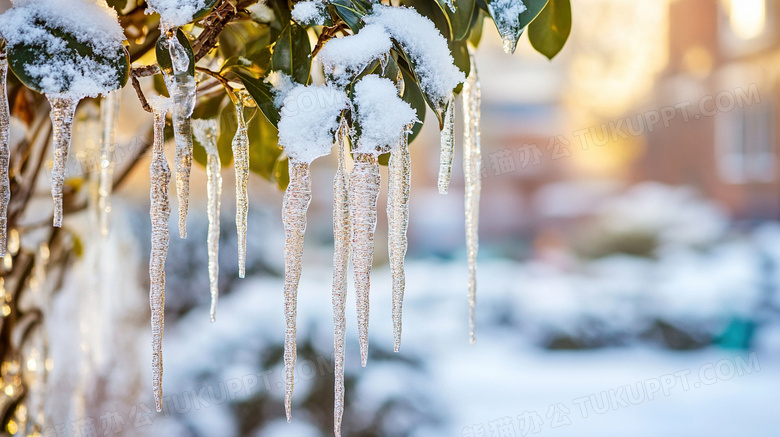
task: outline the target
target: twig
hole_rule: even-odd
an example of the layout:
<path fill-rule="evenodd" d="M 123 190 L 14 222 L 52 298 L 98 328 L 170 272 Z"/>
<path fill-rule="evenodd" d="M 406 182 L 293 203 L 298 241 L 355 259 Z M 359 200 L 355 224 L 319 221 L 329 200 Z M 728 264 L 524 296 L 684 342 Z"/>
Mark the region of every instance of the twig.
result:
<path fill-rule="evenodd" d="M 335 37 L 338 32 L 346 28 L 346 23 L 342 22 L 332 27 L 324 28 L 318 39 L 316 44 L 312 52 L 312 58 L 316 56 L 317 54 L 322 48 L 326 42 Z"/>
<path fill-rule="evenodd" d="M 193 45 L 195 52 L 195 60 L 196 62 L 203 58 L 212 49 L 216 46 L 218 37 L 224 29 L 226 25 L 236 17 L 238 12 L 234 4 L 228 1 L 223 1 L 211 14 L 204 19 L 202 23 L 205 30 L 199 36 Z"/>
<path fill-rule="evenodd" d="M 152 113 L 153 111 L 147 100 L 144 95 L 139 82 L 136 76 L 131 75 L 131 79 L 133 87 L 135 90 L 141 104 L 143 108 L 146 112 Z"/>

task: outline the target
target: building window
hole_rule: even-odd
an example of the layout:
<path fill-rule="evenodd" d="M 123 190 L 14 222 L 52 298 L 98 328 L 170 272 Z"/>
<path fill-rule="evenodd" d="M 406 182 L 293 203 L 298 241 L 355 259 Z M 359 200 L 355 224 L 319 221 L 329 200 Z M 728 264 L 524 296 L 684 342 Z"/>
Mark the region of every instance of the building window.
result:
<path fill-rule="evenodd" d="M 771 182 L 776 179 L 776 159 L 774 110 L 771 104 L 761 103 L 719 114 L 716 120 L 716 152 L 719 172 L 723 180 L 732 184 Z"/>

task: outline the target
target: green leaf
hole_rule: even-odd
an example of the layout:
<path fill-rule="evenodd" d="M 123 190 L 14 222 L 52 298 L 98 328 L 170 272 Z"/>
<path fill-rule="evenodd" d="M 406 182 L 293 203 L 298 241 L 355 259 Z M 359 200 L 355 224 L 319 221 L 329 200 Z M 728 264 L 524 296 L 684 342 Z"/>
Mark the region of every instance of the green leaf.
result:
<path fill-rule="evenodd" d="M 194 14 L 193 17 L 192 22 L 198 21 L 206 17 L 212 10 L 218 2 L 218 0 L 206 0 L 205 6 Z"/>
<path fill-rule="evenodd" d="M 488 14 L 483 10 L 479 8 L 475 8 L 472 20 L 470 35 L 468 40 L 474 48 L 478 47 L 481 41 L 483 31 L 484 19 Z"/>
<path fill-rule="evenodd" d="M 422 129 L 426 113 L 426 103 L 423 95 L 419 87 L 412 74 L 406 68 L 401 68 L 402 75 L 404 80 L 404 91 L 401 98 L 408 103 L 415 111 L 419 120 L 419 122 L 414 125 L 408 140 L 410 144 L 417 136 Z"/>
<path fill-rule="evenodd" d="M 250 20 L 230 22 L 221 33 L 218 38 L 217 55 L 225 59 L 243 57 L 251 59 L 257 52 L 268 47 L 271 43 L 271 31 L 269 25 L 262 25 Z M 269 52 L 269 61 L 270 59 L 270 49 Z"/>
<path fill-rule="evenodd" d="M 263 78 L 257 78 L 251 74 L 250 70 L 242 66 L 235 66 L 229 70 L 236 75 L 242 82 L 246 89 L 267 119 L 275 126 L 277 126 L 280 118 L 279 110 L 274 104 L 274 95 L 273 88 L 270 84 L 265 82 Z"/>
<path fill-rule="evenodd" d="M 232 147 L 232 141 L 237 130 L 237 121 L 235 107 L 232 103 L 228 102 L 222 109 L 219 116 L 219 128 L 217 138 L 217 147 L 221 162 L 222 167 L 230 166 L 233 160 Z"/>
<path fill-rule="evenodd" d="M 127 5 L 127 0 L 107 0 L 107 5 L 110 7 L 114 8 L 119 15 L 121 15 L 123 10 Z"/>
<path fill-rule="evenodd" d="M 547 5 L 533 22 L 529 26 L 529 39 L 532 46 L 540 53 L 544 55 L 550 60 L 557 55 L 564 46 L 570 34 L 572 21 L 570 0 L 550 0 Z"/>
<path fill-rule="evenodd" d="M 272 50 L 271 69 L 276 71 L 280 71 L 292 77 L 293 80 L 301 84 L 308 84 L 311 65 L 311 48 L 309 38 L 306 29 L 295 23 L 290 23 L 282 32 L 279 38 L 274 45 Z"/>
<path fill-rule="evenodd" d="M 155 51 L 158 65 L 162 71 L 169 75 L 173 75 L 173 67 L 172 62 L 168 48 L 165 35 L 161 35 L 156 44 Z M 184 48 L 189 60 L 188 73 L 189 75 L 194 76 L 195 72 L 195 62 L 194 53 L 190 41 L 181 29 L 177 29 L 176 37 Z"/>
<path fill-rule="evenodd" d="M 219 93 L 212 97 L 203 99 L 198 102 L 193 111 L 192 118 L 203 119 L 210 119 L 218 116 L 224 99 L 227 94 L 225 93 Z"/>
<path fill-rule="evenodd" d="M 274 166 L 273 173 L 273 179 L 276 183 L 279 189 L 285 191 L 289 183 L 289 165 L 287 155 L 277 161 Z"/>
<path fill-rule="evenodd" d="M 348 25 L 353 33 L 357 33 L 364 24 L 362 18 L 366 12 L 360 7 L 349 0 L 334 0 L 330 2 L 329 7 L 332 11 Z"/>
<path fill-rule="evenodd" d="M 192 119 L 208 119 L 217 118 L 220 114 L 220 107 L 227 93 L 219 93 L 216 96 L 203 100 L 197 104 L 192 115 Z M 205 167 L 207 164 L 207 155 L 204 147 L 198 141 L 196 136 L 193 136 L 193 159 L 198 163 Z M 223 168 L 231 162 L 222 159 L 228 155 L 228 153 L 220 153 L 221 164 Z M 232 151 L 229 154 L 231 161 L 232 159 Z"/>
<path fill-rule="evenodd" d="M 448 44 L 453 57 L 455 64 L 461 72 L 463 72 L 465 77 L 469 76 L 471 65 L 467 41 L 453 41 Z M 455 93 L 459 94 L 462 88 L 462 83 L 456 88 Z"/>
<path fill-rule="evenodd" d="M 523 0 L 527 10 L 520 14 L 520 27 L 524 28 L 532 22 L 540 13 L 545 7 L 549 0 Z"/>
<path fill-rule="evenodd" d="M 100 65 L 116 71 L 113 83 L 107 84 L 112 90 L 121 88 L 126 84 L 129 77 L 130 64 L 125 47 L 118 46 L 116 52 L 110 56 L 105 56 L 95 53 L 92 45 L 80 41 L 75 35 L 53 26 L 38 19 L 34 21 L 29 24 L 31 31 L 40 30 L 63 42 L 62 46 L 57 49 L 56 54 L 52 52 L 52 47 L 44 43 L 42 38 L 40 43 L 26 44 L 22 43 L 7 47 L 7 55 L 10 68 L 19 80 L 27 87 L 37 92 L 43 92 L 42 77 L 28 75 L 28 67 L 33 67 L 50 59 L 54 56 L 67 58 L 72 60 L 79 59 L 89 59 Z M 67 72 L 63 72 L 64 85 L 56 92 L 63 93 L 68 92 L 72 79 Z"/>
<path fill-rule="evenodd" d="M 291 20 L 291 11 L 287 0 L 267 0 L 266 5 L 274 11 L 275 19 L 270 22 L 270 37 L 271 41 L 276 41 L 287 26 Z"/>
<path fill-rule="evenodd" d="M 274 174 L 274 168 L 277 161 L 283 150 L 278 145 L 278 131 L 266 118 L 258 113 L 248 121 L 248 134 L 250 141 L 249 155 L 250 171 L 270 181 Z"/>
<path fill-rule="evenodd" d="M 155 74 L 157 75 L 152 76 L 154 90 L 160 95 L 166 97 L 170 97 L 166 86 L 164 77 L 159 74 Z"/>
<path fill-rule="evenodd" d="M 465 40 L 469 38 L 473 13 L 475 9 L 475 0 L 453 0 L 456 7 L 455 13 L 453 12 L 447 7 L 444 8 L 451 25 L 452 35 L 452 40 Z"/>

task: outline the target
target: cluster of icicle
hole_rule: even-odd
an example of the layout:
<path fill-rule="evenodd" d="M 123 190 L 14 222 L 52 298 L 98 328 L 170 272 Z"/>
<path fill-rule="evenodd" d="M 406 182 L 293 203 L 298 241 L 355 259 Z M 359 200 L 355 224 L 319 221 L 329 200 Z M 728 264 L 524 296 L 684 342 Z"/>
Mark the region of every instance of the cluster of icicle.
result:
<path fill-rule="evenodd" d="M 165 260 L 169 241 L 168 222 L 170 212 L 168 188 L 170 181 L 170 174 L 163 152 L 163 133 L 165 114 L 170 110 L 174 126 L 176 186 L 179 208 L 178 224 L 180 237 L 186 239 L 186 226 L 193 142 L 193 135 L 205 149 L 207 156 L 208 229 L 207 238 L 209 289 L 211 297 L 210 320 L 215 322 L 218 297 L 220 214 L 222 184 L 220 158 L 217 149 L 217 123 L 213 120 L 191 120 L 195 102 L 196 83 L 194 77 L 188 74 L 189 59 L 175 32 L 168 30 L 166 39 L 173 66 L 173 74 L 165 78 L 171 99 L 155 99 L 156 104 L 152 104 L 154 119 L 153 161 L 150 170 L 152 207 L 150 213 L 153 227 L 150 263 L 150 303 L 152 314 L 153 386 L 157 410 L 162 410 L 162 353 L 161 348 L 164 325 Z M 236 219 L 239 241 L 239 276 L 243 278 L 245 270 L 246 237 L 248 202 L 247 187 L 249 168 L 249 143 L 246 122 L 243 116 L 244 104 L 250 98 L 244 90 L 239 90 L 233 95 L 238 127 L 232 142 L 236 176 Z"/>
<path fill-rule="evenodd" d="M 403 77 L 399 74 L 395 89 L 391 81 L 374 75 L 365 76 L 355 87 L 355 94 L 369 96 L 352 108 L 336 79 L 333 86 L 301 86 L 286 93 L 295 101 L 295 92 L 330 91 L 335 104 L 314 114 L 314 126 L 326 126 L 323 133 L 308 129 L 293 129 L 301 123 L 281 114 L 279 142 L 288 154 L 290 181 L 284 195 L 282 217 L 285 233 L 285 278 L 284 291 L 286 328 L 284 358 L 286 381 L 285 408 L 290 421 L 296 354 L 296 322 L 298 285 L 301 275 L 306 213 L 312 198 L 310 164 L 315 158 L 329 154 L 335 141 L 339 161 L 333 184 L 334 269 L 332 286 L 335 362 L 334 434 L 340 436 L 344 405 L 344 372 L 346 328 L 345 308 L 348 285 L 347 270 L 352 259 L 357 304 L 361 365 L 367 364 L 370 277 L 373 260 L 380 177 L 378 155 L 389 152 L 387 217 L 388 221 L 388 244 L 392 281 L 392 310 L 394 350 L 401 348 L 402 308 L 405 285 L 404 260 L 407 249 L 411 163 L 407 137 L 417 119 L 412 108 L 398 97 L 403 93 Z M 164 128 L 166 115 L 170 110 L 174 124 L 176 187 L 179 203 L 179 234 L 185 239 L 193 134 L 207 152 L 208 230 L 207 244 L 211 303 L 210 318 L 214 322 L 218 296 L 218 271 L 219 217 L 222 184 L 220 160 L 216 145 L 217 122 L 191 119 L 195 100 L 195 79 L 188 74 L 189 58 L 173 32 L 167 31 L 167 42 L 173 65 L 173 74 L 165 79 L 172 98 L 154 97 L 149 100 L 154 115 L 151 170 L 150 217 L 152 228 L 150 263 L 150 298 L 153 356 L 153 388 L 157 410 L 162 411 L 162 339 L 164 330 L 165 266 L 170 238 L 168 224 L 171 213 L 169 191 L 171 172 L 164 154 Z M 471 57 L 471 72 L 463 86 L 462 96 L 464 120 L 463 164 L 465 185 L 466 232 L 469 268 L 468 298 L 470 309 L 470 339 L 474 341 L 474 311 L 476 299 L 476 267 L 480 182 L 480 87 L 475 63 Z M 248 202 L 249 142 L 243 108 L 251 98 L 241 89 L 233 96 L 238 125 L 232 144 L 236 175 L 236 219 L 239 241 L 239 276 L 244 277 Z M 74 114 L 79 98 L 67 95 L 49 95 L 53 128 L 54 157 L 52 172 L 52 195 L 55 201 L 54 226 L 62 226 L 62 190 Z M 113 166 L 113 139 L 118 109 L 118 91 L 105 95 L 101 103 L 101 164 L 98 195 L 101 232 L 107 233 Z M 9 112 L 5 85 L 7 62 L 4 52 L 0 52 L 0 230 L 0 252 L 5 253 L 6 216 L 9 194 L 8 170 Z M 444 110 L 438 190 L 445 194 L 449 187 L 453 152 L 454 101 L 451 96 L 439 105 Z M 356 138 L 343 111 L 352 111 L 352 119 L 362 125 L 362 135 Z M 353 169 L 347 172 L 346 155 L 353 152 Z M 395 114 L 395 125 L 376 114 Z"/>

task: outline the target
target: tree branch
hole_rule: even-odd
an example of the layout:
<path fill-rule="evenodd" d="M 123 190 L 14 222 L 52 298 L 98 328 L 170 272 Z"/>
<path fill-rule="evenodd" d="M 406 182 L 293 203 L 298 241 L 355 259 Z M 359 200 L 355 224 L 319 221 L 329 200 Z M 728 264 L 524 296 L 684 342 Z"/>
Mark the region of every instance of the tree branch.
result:
<path fill-rule="evenodd" d="M 140 83 L 135 75 L 131 75 L 131 79 L 132 85 L 135 90 L 141 104 L 143 108 L 146 112 L 152 113 L 153 111 L 146 98 L 141 88 Z"/>

